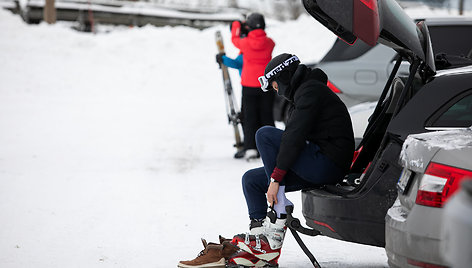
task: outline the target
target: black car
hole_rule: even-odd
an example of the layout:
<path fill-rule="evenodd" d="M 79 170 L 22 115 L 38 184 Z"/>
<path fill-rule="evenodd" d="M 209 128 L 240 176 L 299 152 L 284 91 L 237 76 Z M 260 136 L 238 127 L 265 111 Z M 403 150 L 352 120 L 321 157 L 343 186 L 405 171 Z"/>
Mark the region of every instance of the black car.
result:
<path fill-rule="evenodd" d="M 303 233 L 315 235 L 320 234 L 346 241 L 384 247 L 385 243 L 385 218 L 387 210 L 391 207 L 397 196 L 396 185 L 402 170 L 398 160 L 402 145 L 409 134 L 454 127 L 471 127 L 472 118 L 443 120 L 445 111 L 468 96 L 472 95 L 472 74 L 471 70 L 472 60 L 464 55 L 450 55 L 444 54 L 433 58 L 433 50 L 427 23 L 423 21 L 416 23 L 405 13 L 395 0 L 367 1 L 363 0 L 345 1 L 319 0 L 303 0 L 305 8 L 312 16 L 336 34 L 347 43 L 352 44 L 359 38 L 373 47 L 378 42 L 395 50 L 398 54 L 395 64 L 370 120 L 362 140 L 355 153 L 350 172 L 343 184 L 333 185 L 321 185 L 315 189 L 302 191 L 302 212 L 308 226 L 314 229 L 305 228 L 289 220 L 289 227 Z M 407 60 L 411 64 L 409 76 L 395 76 L 403 60 Z M 439 73 L 436 72 L 437 67 L 443 70 Z"/>

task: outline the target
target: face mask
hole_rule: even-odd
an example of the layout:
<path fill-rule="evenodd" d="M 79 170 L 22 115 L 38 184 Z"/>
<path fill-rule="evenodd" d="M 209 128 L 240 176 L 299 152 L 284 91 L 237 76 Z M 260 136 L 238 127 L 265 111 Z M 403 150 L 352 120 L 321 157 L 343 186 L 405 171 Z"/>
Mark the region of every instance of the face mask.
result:
<path fill-rule="evenodd" d="M 277 95 L 284 97 L 289 100 L 290 100 L 289 97 L 291 90 L 290 84 L 287 84 L 282 82 L 278 80 L 276 80 L 278 87 Z"/>

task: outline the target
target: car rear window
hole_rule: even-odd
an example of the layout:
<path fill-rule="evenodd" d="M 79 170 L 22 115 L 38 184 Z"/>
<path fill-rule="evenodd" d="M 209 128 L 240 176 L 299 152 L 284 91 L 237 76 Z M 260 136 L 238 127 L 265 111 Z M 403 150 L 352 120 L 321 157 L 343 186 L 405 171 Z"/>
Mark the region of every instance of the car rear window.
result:
<path fill-rule="evenodd" d="M 462 25 L 463 26 L 455 25 L 448 25 L 444 26 L 439 26 L 429 27 L 430 34 L 434 52 L 435 55 L 439 53 L 445 53 L 450 55 L 465 56 L 469 55 L 472 51 L 472 26 Z"/>
<path fill-rule="evenodd" d="M 465 95 L 461 95 L 456 98 L 447 106 L 446 105 L 446 110 L 442 109 L 444 111 L 433 117 L 429 126 L 438 127 L 468 127 L 472 126 L 472 92 L 469 90 Z"/>
<path fill-rule="evenodd" d="M 368 45 L 359 39 L 352 45 L 346 43 L 338 38 L 335 42 L 333 46 L 325 56 L 320 62 L 325 62 L 342 61 L 351 60 L 360 57 L 372 48 Z"/>

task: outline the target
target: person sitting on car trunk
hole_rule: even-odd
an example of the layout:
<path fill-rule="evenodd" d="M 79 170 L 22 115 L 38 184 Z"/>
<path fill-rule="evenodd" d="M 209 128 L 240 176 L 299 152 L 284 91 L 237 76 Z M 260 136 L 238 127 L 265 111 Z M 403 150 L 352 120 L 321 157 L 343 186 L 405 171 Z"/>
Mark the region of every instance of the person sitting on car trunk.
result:
<path fill-rule="evenodd" d="M 285 192 L 296 191 L 324 184 L 334 184 L 341 181 L 348 172 L 352 161 L 354 150 L 354 142 L 353 131 L 350 116 L 344 103 L 327 86 L 327 76 L 321 69 L 311 69 L 300 63 L 297 56 L 289 54 L 281 54 L 270 61 L 265 69 L 264 75 L 259 78 L 262 90 L 267 91 L 272 88 L 280 95 L 290 101 L 294 106 L 284 131 L 270 126 L 265 126 L 259 129 L 256 134 L 256 143 L 264 166 L 247 171 L 243 176 L 242 181 L 244 195 L 247 203 L 250 221 L 250 236 L 244 235 L 238 235 L 233 238 L 233 245 L 245 246 L 241 243 L 260 245 L 265 254 L 253 252 L 253 255 L 266 259 L 272 265 L 276 265 L 283 242 L 286 229 L 285 223 L 287 214 L 285 206 L 294 206 L 285 196 Z M 229 260 L 237 263 L 244 253 Z M 269 203 L 271 210 L 267 212 Z"/>

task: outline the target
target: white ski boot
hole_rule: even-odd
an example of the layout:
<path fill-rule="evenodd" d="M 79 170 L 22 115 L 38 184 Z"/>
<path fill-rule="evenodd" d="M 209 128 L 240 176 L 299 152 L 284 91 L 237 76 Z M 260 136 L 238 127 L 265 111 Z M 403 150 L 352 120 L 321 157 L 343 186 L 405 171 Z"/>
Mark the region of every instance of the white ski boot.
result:
<path fill-rule="evenodd" d="M 274 211 L 270 211 L 265 219 L 261 222 L 251 221 L 250 229 L 251 235 L 264 235 L 267 239 L 272 249 L 279 249 L 282 247 L 287 227 L 285 225 L 287 219 L 281 219 L 277 218 Z"/>

